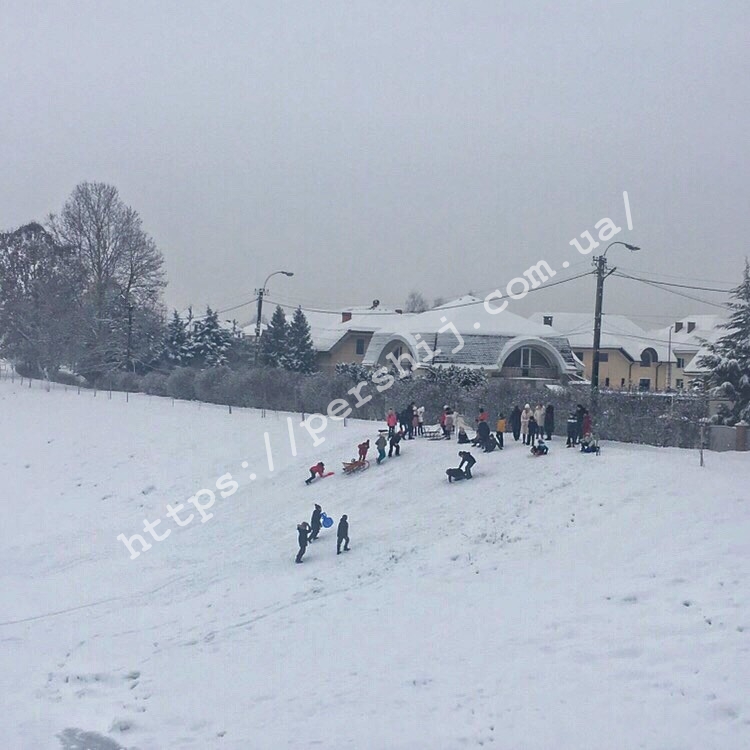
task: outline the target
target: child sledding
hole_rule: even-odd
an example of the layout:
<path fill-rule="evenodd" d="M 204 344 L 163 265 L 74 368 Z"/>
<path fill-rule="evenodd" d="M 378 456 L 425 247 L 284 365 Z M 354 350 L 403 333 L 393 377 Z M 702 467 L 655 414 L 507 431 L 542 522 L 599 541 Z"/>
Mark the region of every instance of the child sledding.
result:
<path fill-rule="evenodd" d="M 538 457 L 547 455 L 549 451 L 548 447 L 542 438 L 539 438 L 536 443 L 531 446 L 530 452 L 533 457 Z"/>
<path fill-rule="evenodd" d="M 584 453 L 592 453 L 596 455 L 600 455 L 601 449 L 599 445 L 598 440 L 593 434 L 586 434 L 583 438 L 580 443 L 581 448 L 579 449 Z"/>

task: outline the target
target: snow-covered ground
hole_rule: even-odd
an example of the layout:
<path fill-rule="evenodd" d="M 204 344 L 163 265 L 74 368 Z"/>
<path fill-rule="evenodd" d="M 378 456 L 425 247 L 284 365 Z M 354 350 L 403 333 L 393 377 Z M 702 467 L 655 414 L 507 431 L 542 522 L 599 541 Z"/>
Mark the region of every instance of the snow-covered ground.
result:
<path fill-rule="evenodd" d="M 605 444 L 602 457 L 585 456 L 554 441 L 549 457 L 533 460 L 519 444 L 478 459 L 474 481 L 448 485 L 443 469 L 457 463 L 456 443 L 406 442 L 402 456 L 352 478 L 338 474 L 306 488 L 307 467 L 320 457 L 335 469 L 374 428 L 371 423 L 333 424 L 320 449 L 297 427 L 298 457 L 291 456 L 285 417 L 139 397 L 30 389 L 0 382 L 0 479 L 3 490 L 0 559 L 0 746 L 12 750 L 139 748 L 143 750 L 325 748 L 437 750 L 480 746 L 520 750 L 750 748 L 750 611 L 747 574 L 750 557 L 750 454 L 708 454 L 705 469 L 692 451 Z M 301 565 L 294 565 L 297 521 L 308 520 L 316 500 L 330 516 L 350 515 L 352 551 L 336 556 L 334 529 L 323 531 Z M 179 527 L 165 513 L 229 471 L 241 486 L 234 495 L 216 499 L 211 520 Z M 155 532 L 171 534 L 133 561 L 117 535 L 143 533 L 143 519 L 162 520 Z M 263 434 L 269 432 L 275 469 L 269 472 Z"/>

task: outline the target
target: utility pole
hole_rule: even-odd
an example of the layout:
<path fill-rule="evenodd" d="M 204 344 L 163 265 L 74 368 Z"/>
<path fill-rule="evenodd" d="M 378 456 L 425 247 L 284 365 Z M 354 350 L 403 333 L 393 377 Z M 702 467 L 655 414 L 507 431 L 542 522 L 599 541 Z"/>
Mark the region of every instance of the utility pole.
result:
<path fill-rule="evenodd" d="M 127 341 L 126 362 L 128 370 L 132 369 L 131 368 L 131 361 L 132 339 L 133 308 L 134 310 L 133 304 L 128 304 L 128 322 Z"/>
<path fill-rule="evenodd" d="M 255 351 L 254 360 L 256 365 L 258 364 L 260 343 L 261 329 L 262 311 L 263 299 L 266 292 L 266 287 L 271 277 L 280 274 L 290 277 L 295 274 L 289 271 L 279 270 L 269 274 L 261 288 L 256 290 L 258 299 L 257 312 L 257 317 L 255 329 Z"/>
<path fill-rule="evenodd" d="M 671 361 L 672 353 L 672 325 L 670 325 L 669 330 L 668 360 L 667 361 L 667 382 L 668 380 L 667 388 L 668 392 L 672 390 L 672 359 Z"/>
<path fill-rule="evenodd" d="M 255 346 L 254 359 L 256 366 L 258 363 L 260 343 L 261 323 L 263 296 L 265 292 L 265 288 L 255 289 L 257 296 L 257 317 L 255 329 Z"/>
<path fill-rule="evenodd" d="M 593 264 L 596 270 L 597 282 L 595 308 L 593 351 L 591 386 L 591 401 L 592 411 L 595 416 L 598 404 L 601 334 L 604 280 L 616 270 L 615 266 L 607 272 L 607 263 L 606 254 L 610 247 L 617 244 L 624 245 L 629 251 L 638 251 L 639 247 L 624 242 L 616 241 L 609 244 L 602 255 L 593 257 Z"/>

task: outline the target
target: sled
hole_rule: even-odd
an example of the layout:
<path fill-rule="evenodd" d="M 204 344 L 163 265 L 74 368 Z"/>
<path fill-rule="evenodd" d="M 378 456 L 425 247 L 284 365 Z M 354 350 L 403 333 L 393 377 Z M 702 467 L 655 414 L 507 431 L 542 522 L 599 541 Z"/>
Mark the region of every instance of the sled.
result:
<path fill-rule="evenodd" d="M 365 460 L 354 460 L 347 462 L 343 462 L 343 470 L 344 474 L 351 474 L 368 469 L 370 465 L 369 460 L 363 459 Z"/>
<path fill-rule="evenodd" d="M 439 425 L 435 426 L 424 426 L 424 437 L 431 440 L 440 440 L 444 439 L 444 435 L 441 427 Z"/>
<path fill-rule="evenodd" d="M 329 528 L 333 526 L 334 520 L 330 517 L 323 513 L 321 516 L 321 523 L 324 528 Z"/>

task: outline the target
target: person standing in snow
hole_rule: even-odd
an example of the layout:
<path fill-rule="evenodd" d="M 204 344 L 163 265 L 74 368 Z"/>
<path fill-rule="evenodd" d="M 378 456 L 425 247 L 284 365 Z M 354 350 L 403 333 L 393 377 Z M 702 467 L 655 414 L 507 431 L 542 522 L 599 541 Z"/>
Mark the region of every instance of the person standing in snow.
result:
<path fill-rule="evenodd" d="M 317 476 L 322 477 L 325 471 L 325 466 L 322 461 L 317 464 L 309 468 L 310 473 L 310 477 L 304 482 L 309 485 Z"/>
<path fill-rule="evenodd" d="M 424 421 L 425 407 L 421 406 L 417 408 L 418 428 L 418 432 L 419 436 L 424 436 Z"/>
<path fill-rule="evenodd" d="M 535 440 L 537 435 L 540 431 L 539 426 L 533 413 L 529 416 L 528 429 L 529 445 L 534 445 Z"/>
<path fill-rule="evenodd" d="M 450 440 L 454 428 L 455 420 L 454 411 L 450 408 L 446 406 L 444 429 L 446 439 Z"/>
<path fill-rule="evenodd" d="M 310 526 L 311 532 L 309 538 L 310 542 L 317 539 L 322 525 L 322 509 L 319 504 L 315 504 L 313 513 L 312 513 Z"/>
<path fill-rule="evenodd" d="M 529 439 L 529 423 L 533 415 L 530 405 L 526 404 L 520 416 L 520 427 L 524 445 L 530 445 L 531 443 Z"/>
<path fill-rule="evenodd" d="M 545 411 L 544 418 L 544 431 L 547 440 L 551 440 L 554 432 L 554 407 L 552 404 L 548 404 Z"/>
<path fill-rule="evenodd" d="M 578 424 L 576 414 L 575 412 L 571 412 L 568 417 L 566 425 L 567 429 L 567 438 L 566 447 L 570 448 L 575 446 L 578 432 Z"/>
<path fill-rule="evenodd" d="M 592 433 L 593 428 L 592 423 L 592 418 L 588 410 L 584 410 L 582 426 L 583 437 L 593 434 Z"/>
<path fill-rule="evenodd" d="M 403 437 L 403 432 L 400 430 L 392 435 L 389 441 L 389 448 L 388 457 L 392 457 L 395 450 L 395 455 L 398 456 L 400 455 L 400 443 Z"/>
<path fill-rule="evenodd" d="M 341 553 L 341 545 L 344 541 L 344 551 L 349 551 L 349 531 L 348 516 L 343 514 L 337 527 L 337 555 Z"/>
<path fill-rule="evenodd" d="M 478 417 L 474 420 L 477 424 L 482 421 L 488 422 L 489 418 L 488 413 L 484 407 L 480 407 Z"/>
<path fill-rule="evenodd" d="M 358 445 L 358 461 L 365 461 L 370 445 L 369 439 Z"/>
<path fill-rule="evenodd" d="M 512 410 L 510 416 L 511 429 L 513 434 L 514 440 L 517 442 L 520 438 L 522 426 L 522 414 L 518 405 L 515 405 Z"/>
<path fill-rule="evenodd" d="M 498 418 L 496 425 L 496 438 L 499 449 L 503 450 L 504 444 L 504 435 L 506 428 L 506 420 L 503 413 L 501 413 Z"/>
<path fill-rule="evenodd" d="M 383 432 L 380 432 L 375 444 L 378 452 L 378 456 L 375 463 L 380 464 L 384 460 L 386 456 L 385 452 L 385 448 L 387 444 L 387 440 Z"/>
<path fill-rule="evenodd" d="M 484 450 L 487 450 L 490 433 L 490 428 L 486 421 L 482 420 L 478 422 L 477 427 L 476 437 L 473 443 Z"/>
<path fill-rule="evenodd" d="M 398 422 L 397 416 L 393 408 L 389 409 L 387 414 L 386 421 L 388 428 L 388 437 L 391 437 L 395 431 L 396 426 Z"/>
<path fill-rule="evenodd" d="M 297 525 L 298 537 L 299 550 L 295 560 L 296 563 L 302 563 L 305 552 L 308 545 L 308 536 L 310 528 L 306 522 Z"/>
<path fill-rule="evenodd" d="M 460 464 L 458 468 L 463 470 L 465 475 L 468 480 L 472 478 L 471 468 L 475 465 L 476 461 L 472 454 L 468 451 L 459 451 L 458 455 L 462 458 Z"/>
<path fill-rule="evenodd" d="M 578 425 L 578 429 L 576 431 L 576 443 L 580 442 L 580 441 L 583 436 L 583 416 L 586 412 L 586 407 L 582 404 L 578 404 L 576 407 L 576 421 Z"/>
<path fill-rule="evenodd" d="M 537 404 L 534 410 L 534 417 L 537 424 L 537 431 L 541 436 L 544 422 L 545 410 L 541 404 Z"/>

